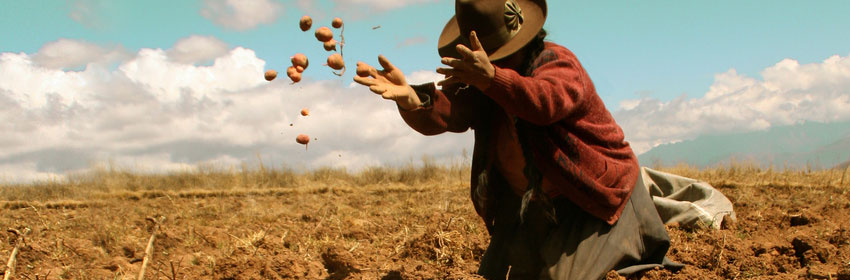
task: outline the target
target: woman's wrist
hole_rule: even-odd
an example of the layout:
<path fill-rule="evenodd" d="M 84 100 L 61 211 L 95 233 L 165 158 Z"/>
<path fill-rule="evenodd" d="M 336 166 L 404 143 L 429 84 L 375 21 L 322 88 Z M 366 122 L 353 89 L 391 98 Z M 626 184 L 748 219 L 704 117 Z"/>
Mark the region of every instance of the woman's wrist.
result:
<path fill-rule="evenodd" d="M 398 102 L 399 107 L 406 110 L 413 110 L 421 107 L 422 103 L 418 95 L 412 87 L 408 85 L 407 88 L 408 92 L 407 96 Z"/>

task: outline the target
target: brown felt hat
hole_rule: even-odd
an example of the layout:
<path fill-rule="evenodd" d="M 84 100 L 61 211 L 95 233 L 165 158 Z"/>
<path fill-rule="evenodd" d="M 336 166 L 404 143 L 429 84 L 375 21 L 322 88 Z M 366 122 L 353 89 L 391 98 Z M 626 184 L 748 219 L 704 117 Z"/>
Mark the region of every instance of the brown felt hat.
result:
<path fill-rule="evenodd" d="M 461 56 L 456 49 L 456 44 L 463 44 L 469 46 L 469 33 L 474 30 L 488 55 L 490 60 L 493 61 L 504 58 L 521 49 L 537 35 L 545 23 L 547 8 L 545 0 L 455 0 L 456 13 L 445 26 L 438 41 L 438 51 L 441 57 L 451 57 L 460 58 Z"/>

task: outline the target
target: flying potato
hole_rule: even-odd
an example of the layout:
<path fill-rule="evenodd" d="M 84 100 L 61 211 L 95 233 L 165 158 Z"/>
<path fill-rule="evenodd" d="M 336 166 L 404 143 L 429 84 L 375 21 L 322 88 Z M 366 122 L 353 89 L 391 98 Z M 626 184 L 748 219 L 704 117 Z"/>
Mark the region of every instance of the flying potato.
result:
<path fill-rule="evenodd" d="M 333 39 L 333 33 L 330 28 L 324 26 L 319 28 L 318 28 L 315 33 L 315 37 L 320 41 L 322 42 L 326 42 L 332 39 Z"/>
<path fill-rule="evenodd" d="M 264 75 L 265 80 L 270 81 L 274 80 L 277 76 L 277 71 L 273 70 L 267 70 Z"/>
<path fill-rule="evenodd" d="M 312 20 L 310 16 L 304 15 L 300 20 L 299 25 L 300 29 L 305 32 L 310 29 L 312 25 Z"/>
<path fill-rule="evenodd" d="M 296 138 L 296 142 L 300 144 L 305 145 L 305 149 L 306 151 L 308 147 L 308 143 L 310 142 L 310 137 L 307 135 L 303 134 L 299 134 Z"/>
<path fill-rule="evenodd" d="M 297 83 L 300 82 L 301 78 L 301 73 L 298 72 L 296 68 L 297 67 L 291 66 L 287 68 L 287 76 L 291 79 L 293 83 Z"/>
<path fill-rule="evenodd" d="M 304 54 L 300 53 L 297 53 L 291 57 L 290 58 L 291 62 L 293 66 L 300 66 L 304 69 L 307 69 L 309 62 L 308 58 Z"/>
<path fill-rule="evenodd" d="M 334 39 L 332 39 L 328 41 L 323 43 L 323 46 L 326 51 L 336 51 L 336 49 L 337 41 Z"/>
<path fill-rule="evenodd" d="M 344 62 L 342 57 L 339 53 L 335 53 L 331 55 L 330 55 L 327 60 L 327 65 L 331 68 L 335 70 L 340 70 L 344 68 Z"/>

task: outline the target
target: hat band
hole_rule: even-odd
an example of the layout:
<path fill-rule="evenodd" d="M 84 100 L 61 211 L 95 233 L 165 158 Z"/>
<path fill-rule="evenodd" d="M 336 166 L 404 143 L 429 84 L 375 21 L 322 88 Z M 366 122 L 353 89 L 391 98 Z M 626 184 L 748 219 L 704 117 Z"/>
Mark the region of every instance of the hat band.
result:
<path fill-rule="evenodd" d="M 510 32 L 514 34 L 519 31 L 524 20 L 521 7 L 513 0 L 507 0 L 505 3 L 505 7 L 504 18 L 506 25 Z"/>
<path fill-rule="evenodd" d="M 482 44 L 487 52 L 494 51 L 510 40 L 519 33 L 523 22 L 523 17 L 522 10 L 514 0 L 507 0 L 505 3 L 505 13 L 504 11 L 505 28 L 479 38 L 479 40 Z"/>

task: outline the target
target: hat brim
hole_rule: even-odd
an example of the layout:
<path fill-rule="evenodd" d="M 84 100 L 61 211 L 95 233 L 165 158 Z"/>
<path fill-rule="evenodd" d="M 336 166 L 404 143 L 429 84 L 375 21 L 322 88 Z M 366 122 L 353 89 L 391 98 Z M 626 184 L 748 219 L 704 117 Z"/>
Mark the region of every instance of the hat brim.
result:
<path fill-rule="evenodd" d="M 509 56 L 521 49 L 533 39 L 543 27 L 545 22 L 547 12 L 546 7 L 546 2 L 542 0 L 535 1 L 523 0 L 516 1 L 522 10 L 524 15 L 523 23 L 519 31 L 514 37 L 500 47 L 488 54 L 488 57 L 492 62 Z M 456 45 L 461 44 L 469 46 L 468 34 L 461 36 L 460 31 L 456 16 L 453 16 L 445 26 L 438 41 L 438 52 L 441 57 L 447 57 L 462 58 L 456 49 Z"/>

